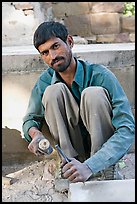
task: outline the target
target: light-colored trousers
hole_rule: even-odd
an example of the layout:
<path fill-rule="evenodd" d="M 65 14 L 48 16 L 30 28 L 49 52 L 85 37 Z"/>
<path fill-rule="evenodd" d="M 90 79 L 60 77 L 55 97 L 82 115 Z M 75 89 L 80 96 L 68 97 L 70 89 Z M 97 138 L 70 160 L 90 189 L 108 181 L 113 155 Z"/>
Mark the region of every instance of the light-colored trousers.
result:
<path fill-rule="evenodd" d="M 96 86 L 85 88 L 82 92 L 79 107 L 72 94 L 65 84 L 60 82 L 53 85 L 48 86 L 45 91 L 42 100 L 42 102 L 45 108 L 45 119 L 48 126 L 51 134 L 55 140 L 60 146 L 68 157 L 75 157 L 78 155 L 83 155 L 85 151 L 82 136 L 80 131 L 79 122 L 80 116 L 84 125 L 89 133 L 91 145 L 90 156 L 92 156 L 95 152 L 99 150 L 104 142 L 106 142 L 109 137 L 113 134 L 114 130 L 111 122 L 112 112 L 111 104 L 110 104 L 108 92 L 104 88 Z"/>

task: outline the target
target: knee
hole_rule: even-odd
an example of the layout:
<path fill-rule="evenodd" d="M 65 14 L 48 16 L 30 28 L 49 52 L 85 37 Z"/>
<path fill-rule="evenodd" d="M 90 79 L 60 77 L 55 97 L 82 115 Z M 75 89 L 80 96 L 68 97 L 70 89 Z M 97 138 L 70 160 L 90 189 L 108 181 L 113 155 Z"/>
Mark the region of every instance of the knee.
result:
<path fill-rule="evenodd" d="M 94 103 L 98 104 L 99 103 L 103 103 L 101 102 L 105 99 L 103 98 L 106 97 L 108 95 L 107 90 L 102 87 L 98 86 L 93 86 L 95 87 L 89 87 L 83 90 L 81 97 L 81 99 L 89 103 Z"/>
<path fill-rule="evenodd" d="M 82 96 L 87 97 L 92 97 L 90 96 L 95 97 L 100 97 L 103 93 L 104 95 L 104 88 L 99 86 L 93 86 L 95 87 L 91 87 L 85 88 L 82 92 Z"/>
<path fill-rule="evenodd" d="M 60 82 L 49 86 L 45 89 L 45 91 L 43 95 L 42 101 L 44 102 L 50 100 L 50 102 L 54 101 L 55 99 L 60 98 L 62 94 L 62 90 L 65 85 L 66 84 L 64 84 Z"/>

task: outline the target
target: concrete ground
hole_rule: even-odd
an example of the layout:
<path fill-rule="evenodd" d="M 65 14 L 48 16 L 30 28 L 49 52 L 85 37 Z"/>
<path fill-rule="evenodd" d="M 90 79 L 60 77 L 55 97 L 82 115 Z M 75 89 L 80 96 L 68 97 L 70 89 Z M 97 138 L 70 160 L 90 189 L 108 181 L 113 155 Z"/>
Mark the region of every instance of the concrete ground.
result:
<path fill-rule="evenodd" d="M 2 188 L 2 202 L 67 202 L 68 200 L 68 192 L 63 189 L 62 191 L 63 186 L 56 186 L 59 185 L 55 183 L 55 178 L 51 166 L 53 167 L 55 160 L 49 160 L 46 159 L 41 161 L 36 161 L 29 163 L 25 164 L 21 164 L 7 165 L 2 167 L 2 176 L 5 176 L 11 178 L 11 184 L 7 185 L 3 183 Z M 123 176 L 124 174 L 125 179 L 135 179 L 135 155 L 134 153 L 130 153 L 126 155 L 118 162 L 120 172 Z"/>

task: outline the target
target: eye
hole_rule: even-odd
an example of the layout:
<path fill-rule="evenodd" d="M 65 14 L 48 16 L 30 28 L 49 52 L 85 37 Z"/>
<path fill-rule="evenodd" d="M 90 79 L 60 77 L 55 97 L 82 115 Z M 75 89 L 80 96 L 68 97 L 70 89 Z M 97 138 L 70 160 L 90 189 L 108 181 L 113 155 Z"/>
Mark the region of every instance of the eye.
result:
<path fill-rule="evenodd" d="M 46 56 L 47 56 L 49 52 L 46 50 L 43 51 L 39 53 L 42 55 L 43 57 L 43 55 Z"/>
<path fill-rule="evenodd" d="M 57 43 L 56 43 L 53 45 L 53 49 L 58 49 L 59 48 L 59 44 Z"/>

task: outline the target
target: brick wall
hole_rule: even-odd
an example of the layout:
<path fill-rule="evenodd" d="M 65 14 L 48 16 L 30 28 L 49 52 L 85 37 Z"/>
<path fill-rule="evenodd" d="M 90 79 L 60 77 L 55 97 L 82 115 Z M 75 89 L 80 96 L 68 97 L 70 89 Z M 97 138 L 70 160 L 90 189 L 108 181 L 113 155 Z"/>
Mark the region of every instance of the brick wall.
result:
<path fill-rule="evenodd" d="M 69 29 L 70 33 L 74 36 L 79 36 L 84 38 L 87 40 L 83 43 L 108 43 L 131 42 L 135 42 L 135 16 L 127 17 L 123 16 L 124 2 L 2 2 L 2 34 L 3 46 L 13 45 L 17 45 L 32 44 L 32 39 L 33 33 L 37 26 L 42 22 L 46 20 L 55 20 L 64 23 Z"/>
<path fill-rule="evenodd" d="M 64 24 L 68 26 L 70 31 L 72 35 L 79 35 L 79 36 L 87 38 L 88 41 L 91 42 L 101 43 L 104 42 L 112 43 L 117 42 L 134 42 L 135 40 L 135 17 L 127 17 L 123 16 L 124 2 L 67 2 L 54 2 L 56 3 L 52 3 L 52 5 L 53 17 L 64 22 Z"/>

